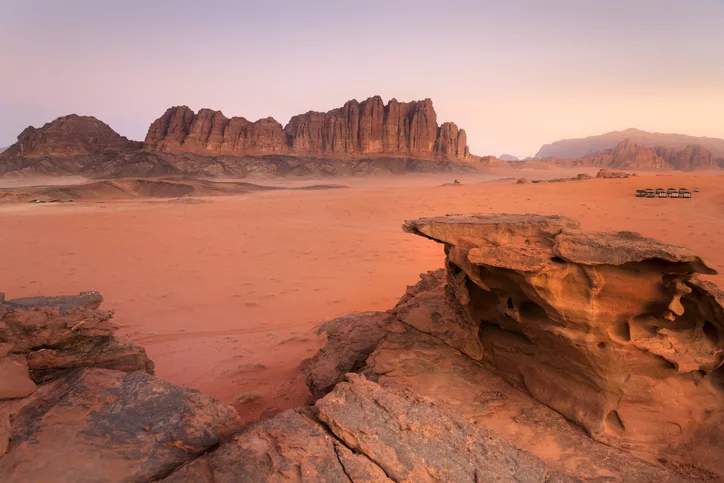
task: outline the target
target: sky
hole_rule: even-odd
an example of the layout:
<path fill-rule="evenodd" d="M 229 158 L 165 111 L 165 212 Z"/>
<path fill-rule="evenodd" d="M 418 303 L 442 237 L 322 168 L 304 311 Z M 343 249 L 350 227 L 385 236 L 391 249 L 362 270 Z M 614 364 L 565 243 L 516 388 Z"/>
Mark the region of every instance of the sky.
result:
<path fill-rule="evenodd" d="M 479 1 L 236 0 L 122 0 L 0 0 L 0 146 L 10 145 L 27 125 L 40 126 L 59 116 L 73 113 L 96 116 L 130 139 L 143 140 L 149 124 L 172 105 L 187 105 L 195 110 L 206 107 L 251 120 L 272 116 L 284 125 L 295 114 L 311 110 L 324 111 L 375 95 L 405 101 L 432 98 L 439 122 L 452 121 L 466 130 L 472 154 L 508 154 L 523 157 L 535 154 L 543 143 L 635 127 L 650 131 L 724 137 L 724 1 L 720 0 L 537 0 Z"/>

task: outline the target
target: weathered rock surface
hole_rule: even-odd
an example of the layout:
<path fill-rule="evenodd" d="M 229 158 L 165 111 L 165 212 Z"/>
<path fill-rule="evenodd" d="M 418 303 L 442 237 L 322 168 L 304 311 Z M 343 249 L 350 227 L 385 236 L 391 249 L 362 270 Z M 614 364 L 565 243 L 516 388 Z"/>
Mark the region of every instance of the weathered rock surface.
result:
<path fill-rule="evenodd" d="M 141 372 L 126 373 L 112 370 L 91 368 L 75 370 L 50 383 L 42 385 L 12 417 L 10 439 L 6 454 L 0 457 L 0 481 L 12 482 L 29 481 L 70 481 L 79 482 L 120 481 L 151 481 L 167 475 L 184 462 L 217 445 L 221 439 L 219 428 L 237 416 L 233 409 L 195 391 L 179 388 Z"/>
<path fill-rule="evenodd" d="M 340 481 L 379 482 L 390 481 L 381 468 L 371 461 L 362 453 L 354 453 L 325 428 L 307 408 L 287 411 L 257 424 L 211 454 L 202 457 L 184 466 L 163 481 L 170 482 L 205 482 L 214 483 L 235 482 L 296 481 Z"/>
<path fill-rule="evenodd" d="M 387 155 L 429 159 L 439 157 L 456 160 L 466 160 L 470 158 L 465 132 L 452 123 L 438 125 L 431 99 L 402 103 L 393 98 L 386 106 L 378 95 L 361 102 L 354 100 L 348 102 L 342 107 L 325 113 L 312 111 L 294 116 L 284 128 L 271 117 L 252 123 L 241 117 L 226 118 L 220 111 L 202 109 L 196 114 L 185 106 L 173 107 L 151 125 L 144 144 L 147 151 L 184 152 L 207 155 L 257 156 L 271 154 L 280 154 L 340 158 Z"/>
<path fill-rule="evenodd" d="M 389 333 L 368 360 L 363 373 L 383 387 L 398 392 L 410 392 L 457 416 L 494 431 L 515 446 L 540 458 L 553 470 L 574 475 L 584 481 L 656 481 L 663 482 L 686 481 L 681 476 L 658 465 L 645 462 L 628 453 L 594 441 L 558 413 L 515 388 L 480 364 L 444 343 L 439 339 L 413 329 L 403 333 Z M 692 476 L 706 476 L 708 473 L 696 473 Z"/>
<path fill-rule="evenodd" d="M 381 312 L 367 312 L 347 316 L 330 321 L 321 328 L 327 335 L 326 345 L 301 368 L 305 374 L 307 385 L 315 398 L 319 398 L 330 391 L 339 382 L 345 379 L 346 373 L 357 372 L 363 367 L 368 356 L 374 351 L 382 337 L 387 333 L 385 328 L 392 318 L 389 314 Z"/>
<path fill-rule="evenodd" d="M 153 362 L 147 357 L 144 349 L 131 342 L 114 336 L 116 328 L 111 322 L 112 312 L 98 310 L 103 299 L 98 292 L 84 292 L 77 296 L 47 297 L 34 297 L 4 301 L 4 295 L 0 293 L 0 346 L 5 346 L 8 356 L 20 356 L 30 373 L 32 380 L 37 383 L 52 379 L 71 369 L 81 367 L 100 367 L 128 372 L 143 371 L 153 375 Z"/>
<path fill-rule="evenodd" d="M 512 446 L 493 432 L 457 418 L 411 394 L 395 394 L 356 374 L 349 374 L 349 382 L 340 382 L 332 392 L 317 402 L 312 410 L 290 410 L 255 425 L 216 451 L 180 468 L 163 481 L 178 483 L 185 482 L 337 481 L 368 482 L 407 481 L 446 481 L 467 482 L 518 481 L 523 482 L 574 481 L 565 476 L 550 472 L 541 460 Z"/>
<path fill-rule="evenodd" d="M 721 379 L 724 323 L 720 294 L 711 286 L 698 281 L 695 273 L 715 273 L 700 258 L 686 249 L 667 245 L 630 233 L 581 233 L 573 219 L 533 215 L 473 215 L 422 219 L 405 223 L 405 230 L 444 243 L 452 304 L 471 327 L 469 345 L 479 344 L 483 361 L 511 383 L 528 391 L 532 396 L 585 428 L 594 439 L 629 448 L 683 447 L 692 444 L 702 431 L 723 433 L 719 420 L 724 404 Z"/>
<path fill-rule="evenodd" d="M 546 467 L 539 459 L 516 448 L 492 432 L 457 418 L 413 395 L 403 395 L 390 392 L 358 375 L 349 375 L 350 382 L 337 384 L 333 392 L 315 404 L 318 418 L 328 426 L 333 433 L 355 452 L 363 453 L 382 468 L 393 481 L 545 481 L 549 475 Z"/>
<path fill-rule="evenodd" d="M 98 310 L 103 298 L 96 292 L 84 292 L 76 296 L 22 298 L 6 301 L 0 293 L 0 481 L 72 481 L 76 482 L 149 481 L 164 477 L 183 463 L 215 447 L 227 430 L 236 426 L 238 417 L 234 409 L 196 391 L 179 388 L 153 377 L 153 364 L 139 346 L 115 337 L 110 311 Z"/>

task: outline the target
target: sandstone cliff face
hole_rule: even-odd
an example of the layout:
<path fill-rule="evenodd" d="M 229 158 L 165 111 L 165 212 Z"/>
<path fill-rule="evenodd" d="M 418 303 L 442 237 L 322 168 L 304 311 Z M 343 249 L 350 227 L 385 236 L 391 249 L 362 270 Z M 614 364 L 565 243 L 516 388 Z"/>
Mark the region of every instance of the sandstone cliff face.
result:
<path fill-rule="evenodd" d="M 386 106 L 378 95 L 361 102 L 354 100 L 348 102 L 342 107 L 325 113 L 312 111 L 294 116 L 284 128 L 272 118 L 263 119 L 252 123 L 241 117 L 227 118 L 220 112 L 203 109 L 196 114 L 185 106 L 171 108 L 151 125 L 144 146 L 148 151 L 187 152 L 206 155 L 223 154 L 239 156 L 257 156 L 267 154 L 280 154 L 348 158 L 373 157 L 381 155 L 431 159 L 435 158 L 466 160 L 470 158 L 465 132 L 452 123 L 437 124 L 437 117 L 430 99 L 405 103 L 392 99 Z"/>
<path fill-rule="evenodd" d="M 169 152 L 186 152 L 200 154 L 216 153 L 220 154 L 257 155 L 268 153 L 285 153 L 287 149 L 287 138 L 280 124 L 270 118 L 262 119 L 252 123 L 242 117 L 226 118 L 221 112 L 203 108 L 196 114 L 186 106 L 169 108 L 162 117 L 153 122 L 149 129 L 144 144 L 145 150 Z"/>
<path fill-rule="evenodd" d="M 50 156 L 61 156 L 65 157 L 81 155 L 99 155 L 109 153 L 117 153 L 140 148 L 140 143 L 130 141 L 117 133 L 106 124 L 93 117 L 73 114 L 58 118 L 40 128 L 28 127 L 18 136 L 18 142 L 2 152 L 4 157 L 15 156 L 35 157 Z"/>

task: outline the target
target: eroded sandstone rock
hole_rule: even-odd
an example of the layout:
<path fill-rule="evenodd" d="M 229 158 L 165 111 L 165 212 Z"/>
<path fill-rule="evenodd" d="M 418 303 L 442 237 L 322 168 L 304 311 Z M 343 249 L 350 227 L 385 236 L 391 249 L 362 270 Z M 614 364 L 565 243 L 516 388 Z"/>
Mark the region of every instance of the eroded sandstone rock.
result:
<path fill-rule="evenodd" d="M 455 415 L 477 423 L 494 431 L 513 445 L 540 458 L 553 470 L 574 475 L 584 481 L 641 481 L 676 482 L 687 480 L 672 471 L 655 464 L 648 463 L 624 451 L 616 449 L 593 440 L 558 413 L 509 384 L 482 365 L 434 337 L 411 329 L 403 333 L 389 333 L 369 358 L 363 373 L 383 387 L 398 392 L 411 392 Z M 707 472 L 689 473 L 701 479 Z"/>
<path fill-rule="evenodd" d="M 169 483 L 204 482 L 213 483 L 285 481 L 326 481 L 385 482 L 390 481 L 381 468 L 368 459 L 363 453 L 354 453 L 336 438 L 314 416 L 307 408 L 286 411 L 259 423 L 232 440 L 213 453 L 202 457 L 182 467 L 164 480 Z"/>
<path fill-rule="evenodd" d="M 343 107 L 326 112 L 309 111 L 292 117 L 285 128 L 272 118 L 261 119 L 253 123 L 241 117 L 227 118 L 219 111 L 201 109 L 197 114 L 185 106 L 169 108 L 161 117 L 151 124 L 143 147 L 149 151 L 194 153 L 204 155 L 260 156 L 269 154 L 349 159 L 386 156 L 428 159 L 471 160 L 465 131 L 451 123 L 437 124 L 437 117 L 430 99 L 405 103 L 392 99 L 386 106 L 379 95 L 360 102 L 354 100 L 348 101 Z"/>
<path fill-rule="evenodd" d="M 387 333 L 385 329 L 391 318 L 389 314 L 381 312 L 365 312 L 335 319 L 325 324 L 320 330 L 327 334 L 327 341 L 325 345 L 316 355 L 306 362 L 302 369 L 306 377 L 306 382 L 314 398 L 320 398 L 331 390 L 335 384 L 343 380 L 347 373 L 359 371 L 363 367 L 368 356 L 374 351 L 382 337 Z"/>
<path fill-rule="evenodd" d="M 381 468 L 393 481 L 453 481 L 457 482 L 496 481 L 512 481 L 529 482 L 556 481 L 560 476 L 550 474 L 545 464 L 537 458 L 513 446 L 493 432 L 452 416 L 439 408 L 409 394 L 404 395 L 388 391 L 359 375 L 349 374 L 349 381 L 338 384 L 333 391 L 315 404 L 318 417 L 336 436 L 355 452 L 364 454 Z"/>
<path fill-rule="evenodd" d="M 691 251 L 657 242 L 632 233 L 581 233 L 577 223 L 566 218 L 531 215 L 471 215 L 424 219 L 406 222 L 404 230 L 444 243 L 450 291 L 464 323 L 471 325 L 469 345 L 479 344 L 483 354 L 482 360 L 513 384 L 526 389 L 534 397 L 582 426 L 597 440 L 628 447 L 667 447 L 690 444 L 702 428 L 720 427 L 719 415 L 724 407 L 722 382 L 724 343 L 720 336 L 724 330 L 720 294 L 710 285 L 697 281 L 696 273 L 716 273 Z M 460 346 L 457 339 L 449 345 Z"/>
<path fill-rule="evenodd" d="M 167 475 L 182 463 L 199 455 L 218 444 L 221 438 L 220 427 L 236 418 L 236 412 L 229 406 L 219 403 L 196 391 L 176 387 L 142 372 L 123 373 L 119 371 L 93 368 L 74 370 L 50 383 L 41 386 L 10 419 L 10 440 L 5 455 L 0 457 L 0 481 L 65 481 L 84 482 L 113 481 L 151 481 Z"/>
<path fill-rule="evenodd" d="M 32 297 L 6 301 L 0 293 L 0 345 L 4 345 L 7 353 L 25 358 L 32 380 L 38 383 L 47 381 L 71 369 L 81 367 L 101 367 L 129 372 L 138 370 L 153 374 L 154 370 L 153 362 L 147 357 L 144 349 L 130 341 L 114 336 L 116 328 L 111 321 L 112 312 L 98 309 L 103 300 L 99 292 L 84 292 L 76 296 L 44 297 Z"/>

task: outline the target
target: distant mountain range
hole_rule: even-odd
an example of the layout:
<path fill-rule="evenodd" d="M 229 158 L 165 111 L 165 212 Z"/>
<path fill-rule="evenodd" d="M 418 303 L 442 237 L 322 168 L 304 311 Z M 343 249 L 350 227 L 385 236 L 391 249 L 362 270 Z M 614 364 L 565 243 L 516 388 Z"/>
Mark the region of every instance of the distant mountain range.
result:
<path fill-rule="evenodd" d="M 628 129 L 621 131 L 615 131 L 600 135 L 574 139 L 566 139 L 543 145 L 534 158 L 540 159 L 552 157 L 571 159 L 580 158 L 595 153 L 604 151 L 613 148 L 623 141 L 628 139 L 636 145 L 643 147 L 658 147 L 682 150 L 691 145 L 697 145 L 709 151 L 716 157 L 724 157 L 724 139 L 692 136 L 680 134 L 653 133 L 635 129 Z"/>
<path fill-rule="evenodd" d="M 34 174 L 51 175 L 77 174 L 93 177 L 145 177 L 186 175 L 209 177 L 245 177 L 255 173 L 266 175 L 338 175 L 382 172 L 472 170 L 472 161 L 479 159 L 470 154 L 465 131 L 450 121 L 438 125 L 431 99 L 400 103 L 394 98 L 385 105 L 379 95 L 360 102 L 352 99 L 339 108 L 324 113 L 312 111 L 294 116 L 285 127 L 271 117 L 252 122 L 242 117 L 227 118 L 219 111 L 202 109 L 196 113 L 185 106 L 172 107 L 151 124 L 144 142 L 129 141 L 97 118 L 73 114 L 61 117 L 39 128 L 27 127 L 18 137 L 18 142 L 0 154 L 0 175 Z"/>
<path fill-rule="evenodd" d="M 681 149 L 673 147 L 660 146 L 650 147 L 638 145 L 631 139 L 626 138 L 612 148 L 575 158 L 561 158 L 554 156 L 543 158 L 543 162 L 563 167 L 590 167 L 628 169 L 668 169 L 681 170 L 708 169 L 724 167 L 724 156 L 718 155 L 698 144 L 687 145 Z"/>

